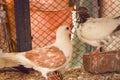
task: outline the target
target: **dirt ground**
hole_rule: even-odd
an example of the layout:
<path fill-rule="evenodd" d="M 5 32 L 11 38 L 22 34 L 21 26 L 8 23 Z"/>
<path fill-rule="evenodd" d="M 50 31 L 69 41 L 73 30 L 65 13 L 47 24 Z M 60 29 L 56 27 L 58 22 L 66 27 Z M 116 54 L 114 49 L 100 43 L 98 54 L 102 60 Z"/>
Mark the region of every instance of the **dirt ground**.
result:
<path fill-rule="evenodd" d="M 73 68 L 75 69 L 61 70 L 57 71 L 58 76 L 62 79 L 60 80 L 120 80 L 120 73 L 112 73 L 98 74 L 92 74 L 85 71 L 84 70 L 83 68 Z M 32 70 L 27 74 L 17 71 L 15 71 L 11 69 L 7 68 L 8 69 L 4 69 L 0 70 L 0 80 L 45 80 L 45 78 L 41 76 L 41 73 L 36 71 Z M 50 79 L 53 80 L 55 79 Z"/>

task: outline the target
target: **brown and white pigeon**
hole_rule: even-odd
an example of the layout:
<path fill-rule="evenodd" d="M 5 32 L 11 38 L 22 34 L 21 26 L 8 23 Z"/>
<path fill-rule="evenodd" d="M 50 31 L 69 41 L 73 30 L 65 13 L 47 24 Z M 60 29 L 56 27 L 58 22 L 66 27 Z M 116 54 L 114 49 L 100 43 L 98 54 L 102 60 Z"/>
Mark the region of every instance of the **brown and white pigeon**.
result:
<path fill-rule="evenodd" d="M 113 18 L 106 17 L 102 18 L 88 18 L 85 22 L 81 23 L 77 23 L 75 26 L 77 30 L 77 34 L 80 40 L 86 43 L 95 47 L 97 47 L 96 51 L 95 52 L 99 50 L 100 47 L 106 44 L 107 44 L 114 35 L 114 33 L 120 31 L 120 16 Z"/>
<path fill-rule="evenodd" d="M 52 44 L 51 45 L 40 48 L 30 50 L 30 51 L 23 52 L 11 53 L 4 53 L 0 55 L 0 68 L 9 67 L 14 67 L 20 65 L 22 65 L 27 68 L 33 68 L 33 69 L 38 71 L 42 73 L 42 77 L 43 75 L 46 79 L 47 77 L 47 73 L 55 71 L 66 66 L 71 59 L 72 53 L 72 46 L 70 36 L 70 27 L 67 25 L 63 25 L 65 26 L 61 26 L 57 29 L 56 36 L 56 41 Z"/>

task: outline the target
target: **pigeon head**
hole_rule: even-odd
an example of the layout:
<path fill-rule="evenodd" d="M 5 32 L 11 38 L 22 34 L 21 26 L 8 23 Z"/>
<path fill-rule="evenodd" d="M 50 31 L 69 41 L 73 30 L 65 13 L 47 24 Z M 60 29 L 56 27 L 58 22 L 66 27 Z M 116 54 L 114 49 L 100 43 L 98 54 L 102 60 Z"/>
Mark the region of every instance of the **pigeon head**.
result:
<path fill-rule="evenodd" d="M 56 32 L 56 36 L 59 36 L 57 37 L 62 36 L 69 36 L 70 34 L 70 26 L 68 25 L 62 25 L 64 26 L 60 26 L 57 30 Z"/>
<path fill-rule="evenodd" d="M 84 7 L 79 7 L 77 11 L 77 15 L 76 13 L 77 17 L 77 21 L 76 22 L 80 24 L 81 23 L 83 23 L 87 21 L 87 20 L 90 16 L 88 13 L 88 9 Z"/>
<path fill-rule="evenodd" d="M 69 41 L 70 39 L 71 29 L 69 25 L 63 25 L 59 27 L 56 32 L 56 41 L 57 43 L 61 43 L 65 41 Z"/>

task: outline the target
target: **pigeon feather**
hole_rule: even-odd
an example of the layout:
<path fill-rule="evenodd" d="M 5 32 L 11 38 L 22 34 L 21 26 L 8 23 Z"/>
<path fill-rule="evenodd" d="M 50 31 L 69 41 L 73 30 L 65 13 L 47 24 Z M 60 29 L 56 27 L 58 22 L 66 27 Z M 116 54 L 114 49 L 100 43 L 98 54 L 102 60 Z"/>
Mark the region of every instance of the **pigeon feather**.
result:
<path fill-rule="evenodd" d="M 111 38 L 111 37 L 115 36 L 113 34 L 118 31 L 120 31 L 120 16 L 113 18 L 108 17 L 100 18 L 88 18 L 86 22 L 82 23 L 77 23 L 75 26 L 77 30 L 77 34 L 80 40 L 81 40 L 86 43 L 95 47 L 99 47 L 99 48 L 103 45 L 107 44 Z"/>

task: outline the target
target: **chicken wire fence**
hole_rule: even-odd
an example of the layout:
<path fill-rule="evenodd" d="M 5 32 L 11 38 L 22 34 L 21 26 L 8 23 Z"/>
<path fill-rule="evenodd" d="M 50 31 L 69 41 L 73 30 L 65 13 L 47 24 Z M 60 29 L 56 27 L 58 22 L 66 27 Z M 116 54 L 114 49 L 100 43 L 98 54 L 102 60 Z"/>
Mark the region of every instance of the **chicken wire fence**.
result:
<path fill-rule="evenodd" d="M 6 52 L 16 51 L 17 50 L 16 47 L 17 49 L 16 44 L 16 35 L 15 26 L 14 11 L 13 6 L 13 2 L 10 1 L 12 0 L 0 0 L 0 49 L 1 49 Z"/>
<path fill-rule="evenodd" d="M 74 25 L 77 19 L 76 18 L 76 13 L 77 13 L 79 9 L 77 8 L 82 7 L 86 7 L 88 10 L 88 14 L 92 17 L 102 17 L 111 16 L 109 17 L 119 16 L 120 12 L 120 0 L 29 0 L 30 8 L 30 12 L 31 30 L 32 44 L 32 48 L 41 47 L 51 44 L 55 41 L 55 32 L 57 28 L 61 25 L 66 24 L 72 24 Z M 17 51 L 18 47 L 17 49 L 16 32 L 16 30 L 14 10 L 14 0 L 0 0 L 1 1 L 0 4 L 1 5 L 0 12 L 0 48 L 7 52 L 16 51 Z M 69 67 L 74 67 L 83 65 L 82 64 L 82 57 L 84 53 L 90 52 L 94 50 L 95 49 L 91 46 L 80 41 L 77 36 L 74 27 L 73 28 L 73 33 L 75 33 L 71 36 L 72 38 L 73 50 L 73 54 L 71 62 L 70 61 Z M 105 51 L 114 50 L 120 49 L 120 36 L 116 36 L 118 37 L 114 37 L 110 43 L 103 48 Z M 76 8 L 75 6 L 76 4 Z"/>

